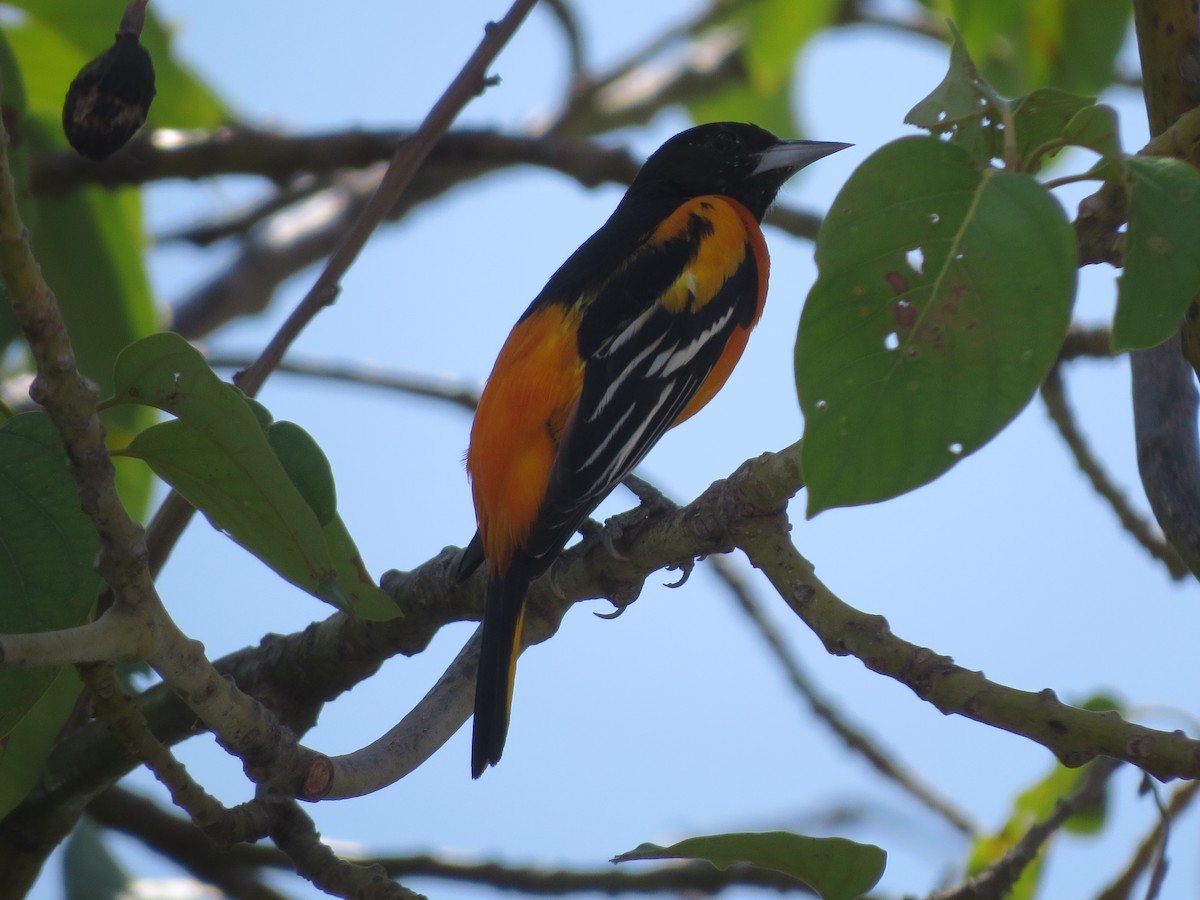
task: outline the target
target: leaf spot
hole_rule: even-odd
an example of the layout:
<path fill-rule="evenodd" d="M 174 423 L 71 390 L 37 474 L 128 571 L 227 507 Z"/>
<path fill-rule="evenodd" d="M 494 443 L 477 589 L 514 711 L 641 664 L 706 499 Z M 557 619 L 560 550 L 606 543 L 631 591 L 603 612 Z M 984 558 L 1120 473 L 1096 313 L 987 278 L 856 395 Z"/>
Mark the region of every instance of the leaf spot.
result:
<path fill-rule="evenodd" d="M 948 451 L 955 456 L 960 456 L 963 451 L 963 445 L 958 442 L 954 442 L 948 445 Z"/>
<path fill-rule="evenodd" d="M 923 272 L 924 260 L 924 255 L 921 247 L 916 247 L 906 252 L 905 257 L 908 264 L 916 273 L 920 274 Z"/>
<path fill-rule="evenodd" d="M 900 343 L 898 334 L 895 332 L 891 332 L 884 336 L 883 345 L 889 351 L 893 351 L 899 348 Z"/>
<path fill-rule="evenodd" d="M 896 293 L 903 293 L 908 291 L 909 287 L 907 278 L 901 273 L 897 271 L 889 271 L 884 275 L 885 280 L 891 289 Z"/>
<path fill-rule="evenodd" d="M 895 325 L 899 328 L 912 328 L 916 322 L 916 310 L 907 298 L 901 297 L 894 302 L 893 309 L 893 314 Z"/>
<path fill-rule="evenodd" d="M 816 410 L 821 411 L 825 411 L 828 407 L 828 402 L 824 399 L 820 399 L 816 401 L 815 406 Z"/>

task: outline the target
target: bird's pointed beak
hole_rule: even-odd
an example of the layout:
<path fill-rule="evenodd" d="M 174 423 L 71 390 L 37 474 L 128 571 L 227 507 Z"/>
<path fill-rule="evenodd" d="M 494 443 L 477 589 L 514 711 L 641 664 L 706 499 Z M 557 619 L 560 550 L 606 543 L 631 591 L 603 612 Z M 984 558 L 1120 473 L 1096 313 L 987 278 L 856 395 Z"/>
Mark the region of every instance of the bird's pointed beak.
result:
<path fill-rule="evenodd" d="M 796 171 L 824 157 L 854 145 L 849 143 L 800 140 L 784 140 L 761 152 L 758 157 L 758 164 L 751 175 L 758 175 L 766 172 L 784 169 Z"/>

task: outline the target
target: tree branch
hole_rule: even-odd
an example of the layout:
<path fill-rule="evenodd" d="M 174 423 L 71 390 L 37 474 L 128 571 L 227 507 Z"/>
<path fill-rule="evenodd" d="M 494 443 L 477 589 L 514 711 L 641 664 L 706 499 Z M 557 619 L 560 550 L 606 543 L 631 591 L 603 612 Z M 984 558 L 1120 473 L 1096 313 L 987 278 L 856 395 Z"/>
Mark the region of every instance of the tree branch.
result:
<path fill-rule="evenodd" d="M 385 160 L 399 142 L 411 140 L 411 132 L 379 132 L 287 137 L 250 129 L 224 130 L 208 135 L 193 135 L 170 140 L 172 133 L 155 134 L 100 164 L 69 154 L 51 154 L 33 160 L 35 191 L 66 191 L 90 183 L 114 186 L 170 178 L 206 178 L 229 174 L 257 174 L 287 184 L 307 173 L 335 177 L 332 185 L 318 192 L 296 191 L 295 203 L 282 208 L 272 199 L 269 213 L 238 214 L 240 226 L 224 223 L 204 229 L 225 234 L 235 227 L 251 227 L 230 267 L 175 305 L 173 328 L 190 339 L 202 337 L 233 318 L 264 310 L 280 284 L 298 271 L 327 257 L 379 184 L 377 175 L 345 170 L 366 168 Z M 517 137 L 488 131 L 460 131 L 442 136 L 421 168 L 421 178 L 385 213 L 389 221 L 465 182 L 513 165 L 534 165 L 562 173 L 588 188 L 607 183 L 629 185 L 641 164 L 626 151 L 567 136 Z M 797 237 L 814 240 L 821 220 L 811 212 L 776 206 L 767 222 Z"/>
<path fill-rule="evenodd" d="M 260 798 L 267 806 L 271 822 L 270 836 L 275 843 L 291 860 L 296 872 L 327 893 L 359 900 L 425 900 L 422 896 L 392 881 L 380 866 L 355 864 L 340 858 L 321 840 L 310 817 L 289 797 L 260 793 Z"/>
<path fill-rule="evenodd" d="M 598 892 L 608 894 L 649 893 L 715 893 L 734 886 L 751 886 L 793 891 L 799 889 L 794 879 L 770 870 L 741 866 L 719 869 L 706 863 L 668 864 L 638 873 L 613 867 L 597 870 L 575 870 L 535 866 L 517 866 L 496 861 L 467 862 L 452 861 L 431 855 L 380 855 L 348 859 L 351 863 L 378 866 L 392 878 L 419 877 L 486 886 L 533 895 L 557 895 L 580 892 Z M 238 900 L 278 900 L 279 896 L 255 874 L 263 868 L 293 870 L 292 860 L 278 848 L 262 844 L 234 846 L 226 850 L 217 849 L 187 820 L 166 811 L 150 800 L 116 786 L 104 792 L 89 805 L 88 813 L 100 824 L 130 836 Z"/>
<path fill-rule="evenodd" d="M 1139 845 L 1135 854 L 1124 871 L 1105 889 L 1097 896 L 1096 900 L 1126 900 L 1131 896 L 1134 885 L 1150 866 L 1163 858 L 1169 827 L 1195 799 L 1200 789 L 1200 781 L 1192 781 L 1175 790 L 1164 812 L 1156 822 L 1152 830 Z"/>
<path fill-rule="evenodd" d="M 198 879 L 217 887 L 226 895 L 237 900 L 284 900 L 283 896 L 265 884 L 257 874 L 259 863 L 243 861 L 246 845 L 237 845 L 227 848 L 219 848 L 189 820 L 169 813 L 150 799 L 119 787 L 111 787 L 97 796 L 87 807 L 88 815 L 105 827 L 134 837 L 151 849 L 185 869 Z"/>
<path fill-rule="evenodd" d="M 1033 693 L 997 685 L 941 656 L 892 635 L 881 618 L 850 609 L 818 581 L 788 539 L 782 505 L 801 487 L 797 446 L 750 461 L 687 506 L 646 516 L 638 510 L 615 518 L 609 535 L 623 558 L 613 557 L 597 534 L 566 551 L 551 586 L 546 578 L 535 584 L 529 600 L 531 628 L 552 623 L 560 604 L 629 591 L 651 572 L 742 546 L 789 603 L 835 654 L 855 653 L 871 670 L 896 678 L 945 713 L 956 713 L 1040 742 L 1068 765 L 1080 765 L 1098 754 L 1126 760 L 1159 778 L 1200 777 L 1200 741 L 1126 722 L 1115 713 L 1094 713 L 1061 704 L 1050 690 Z M 373 673 L 390 655 L 419 653 L 443 624 L 481 616 L 481 579 L 459 583 L 456 572 L 459 551 L 451 548 L 409 573 L 388 573 L 384 581 L 404 612 L 404 617 L 387 623 L 361 623 L 337 614 L 297 634 L 267 637 L 261 646 L 239 651 L 219 661 L 217 667 L 301 733 L 312 722 L 319 707 Z M 62 742 L 51 756 L 43 784 L 26 802 L 27 809 L 43 808 L 81 791 L 92 791 L 129 767 L 128 760 L 102 735 L 86 727 Z M 163 688 L 153 688 L 137 700 L 160 739 L 170 744 L 192 734 L 193 719 Z M 444 733 L 452 732 L 460 718 L 456 705 L 440 722 Z M 416 740 L 415 735 L 392 734 L 393 741 Z"/>
<path fill-rule="evenodd" d="M 1177 336 L 1157 347 L 1131 353 L 1133 403 L 1139 467 L 1148 499 L 1164 533 L 1195 575 L 1200 578 L 1200 444 L 1197 440 L 1196 417 L 1200 403 L 1190 369 L 1181 352 Z M 1143 75 L 1143 87 L 1151 136 L 1163 135 L 1182 116 L 1200 105 L 1200 26 L 1193 3 L 1176 0 L 1134 0 L 1134 18 Z"/>
<path fill-rule="evenodd" d="M 1065 395 L 1060 363 L 1051 368 L 1039 391 L 1048 413 L 1075 459 L 1077 465 L 1087 478 L 1095 491 L 1109 504 L 1122 526 L 1149 554 L 1163 563 L 1172 577 L 1177 580 L 1187 577 L 1189 570 L 1174 548 L 1153 531 L 1153 527 L 1133 510 L 1125 496 L 1113 482 L 1092 452 L 1076 423 Z"/>
<path fill-rule="evenodd" d="M 351 227 L 342 237 L 313 286 L 271 340 L 254 365 L 235 378 L 235 384 L 253 397 L 294 340 L 317 313 L 332 302 L 340 290 L 340 280 L 361 251 L 370 235 L 395 205 L 438 140 L 447 130 L 463 107 L 490 84 L 485 72 L 533 6 L 536 0 L 515 0 L 503 19 L 486 27 L 484 38 L 462 69 L 429 112 L 413 137 L 399 145 L 378 187 Z"/>

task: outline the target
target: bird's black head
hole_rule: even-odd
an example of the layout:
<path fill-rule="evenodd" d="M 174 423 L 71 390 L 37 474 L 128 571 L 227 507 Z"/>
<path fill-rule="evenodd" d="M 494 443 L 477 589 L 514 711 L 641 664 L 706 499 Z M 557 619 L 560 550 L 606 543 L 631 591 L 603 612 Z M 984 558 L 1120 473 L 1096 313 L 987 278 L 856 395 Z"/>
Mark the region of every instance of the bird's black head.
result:
<path fill-rule="evenodd" d="M 721 122 L 702 125 L 684 131 L 669 139 L 646 161 L 629 190 L 629 194 L 678 201 L 705 194 L 723 194 L 738 200 L 760 220 L 785 181 L 806 165 L 850 145 L 841 143 L 781 140 L 767 130 L 748 123 Z"/>

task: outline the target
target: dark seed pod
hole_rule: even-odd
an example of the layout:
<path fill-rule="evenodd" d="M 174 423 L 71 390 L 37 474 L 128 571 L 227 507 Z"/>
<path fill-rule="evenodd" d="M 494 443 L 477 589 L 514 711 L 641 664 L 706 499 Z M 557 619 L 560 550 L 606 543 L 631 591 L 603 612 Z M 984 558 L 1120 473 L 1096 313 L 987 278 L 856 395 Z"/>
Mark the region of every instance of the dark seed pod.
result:
<path fill-rule="evenodd" d="M 140 44 L 135 34 L 118 32 L 114 45 L 103 54 L 86 64 L 70 85 L 63 108 L 63 129 L 72 147 L 83 156 L 96 160 L 104 159 L 124 146 L 145 121 L 151 103 L 156 92 L 154 68 L 149 54 Z"/>

